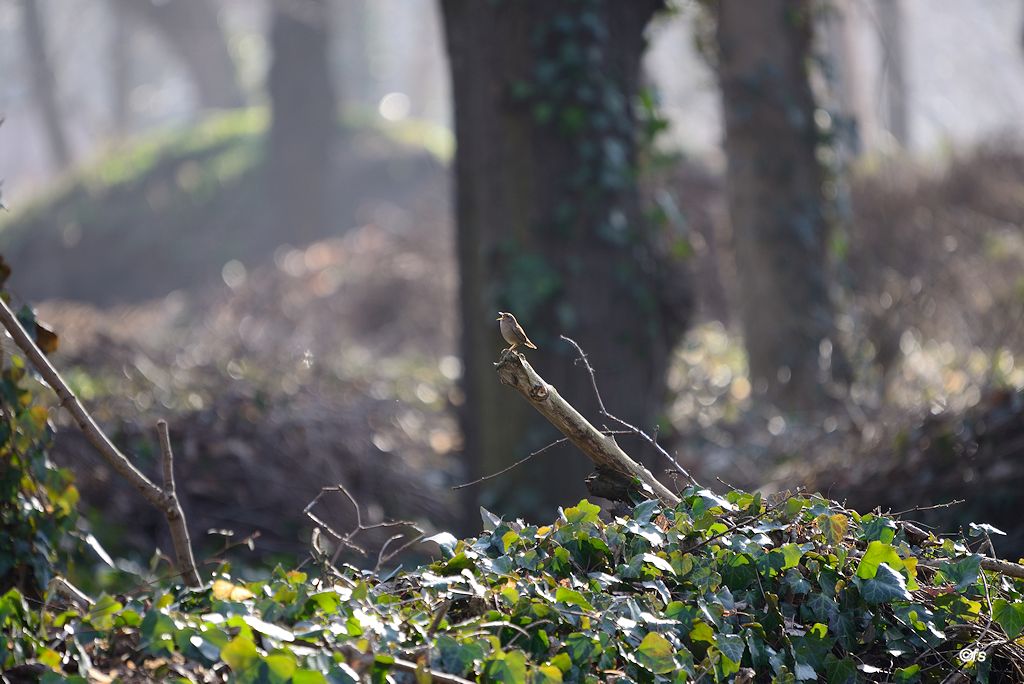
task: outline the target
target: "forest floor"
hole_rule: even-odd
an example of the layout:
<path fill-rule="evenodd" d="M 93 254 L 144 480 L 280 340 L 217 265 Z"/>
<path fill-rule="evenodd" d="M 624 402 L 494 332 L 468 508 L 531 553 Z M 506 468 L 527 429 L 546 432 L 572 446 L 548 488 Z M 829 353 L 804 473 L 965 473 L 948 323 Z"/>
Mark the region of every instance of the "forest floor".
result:
<path fill-rule="evenodd" d="M 232 142 L 217 137 L 219 153 L 177 142 L 178 158 L 167 153 L 91 194 L 77 186 L 32 209 L 19 226 L 54 225 L 64 250 L 43 249 L 55 235 L 5 232 L 15 292 L 38 303 L 41 316 L 62 334 L 57 362 L 102 422 L 146 461 L 154 455 L 156 419 L 170 419 L 190 519 L 206 551 L 259 531 L 258 551 L 292 556 L 307 543 L 301 512 L 321 487 L 343 481 L 357 494 L 368 520 L 411 518 L 428 530 L 455 525 L 459 438 L 454 411 L 459 404 L 455 306 L 456 275 L 448 172 L 436 159 L 376 134 L 347 141 L 349 154 L 338 155 L 338 178 L 368 177 L 373 189 L 339 193 L 337 234 L 295 246 L 260 225 L 257 179 L 242 167 L 209 200 L 198 201 L 190 174 L 206 172 L 211 154 L 237 158 L 256 132 L 251 129 Z M 1024 153 L 985 150 L 951 161 L 948 172 L 931 177 L 905 167 L 866 171 L 853 190 L 845 244 L 844 343 L 861 379 L 829 412 L 801 417 L 756 408 L 730 309 L 734 300 L 719 180 L 691 167 L 679 167 L 677 201 L 687 217 L 702 315 L 677 353 L 670 379 L 669 446 L 704 484 L 775 490 L 804 485 L 862 510 L 927 506 L 966 497 L 965 505 L 923 512 L 917 517 L 951 528 L 964 521 L 990 522 L 1014 535 L 996 550 L 1024 553 L 1024 535 L 1013 498 L 1024 480 L 1020 454 L 1024 446 L 1024 368 L 1016 364 L 1024 343 L 1020 334 Z M 61 430 L 54 453 L 61 462 L 90 464 L 76 471 L 100 539 L 146 549 L 151 534 L 162 534 L 162 522 L 129 492 L 120 490 L 76 432 Z M 130 249 L 108 250 L 89 227 L 112 215 L 132 232 Z M 352 512 L 341 506 L 327 513 L 341 529 L 352 522 Z M 126 197 L 143 198 L 146 206 L 124 207 Z M 152 203 L 162 186 L 174 199 Z M 228 251 L 210 248 L 215 235 Z M 161 262 L 147 256 L 174 252 Z M 135 520 L 131 530 L 115 523 Z"/>

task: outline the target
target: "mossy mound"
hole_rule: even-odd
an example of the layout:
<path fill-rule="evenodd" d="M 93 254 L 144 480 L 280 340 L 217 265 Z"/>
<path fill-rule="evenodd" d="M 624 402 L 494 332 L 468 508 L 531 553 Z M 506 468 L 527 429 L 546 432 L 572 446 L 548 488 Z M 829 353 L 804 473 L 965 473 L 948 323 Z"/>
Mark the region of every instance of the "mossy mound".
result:
<path fill-rule="evenodd" d="M 0 222 L 0 249 L 16 271 L 10 286 L 25 299 L 37 300 L 52 298 L 82 300 L 100 304 L 135 302 L 202 285 L 218 278 L 225 263 L 234 259 L 246 264 L 266 262 L 279 245 L 298 241 L 288 226 L 272 225 L 261 163 L 267 120 L 266 110 L 254 109 L 216 115 L 190 127 L 146 137 L 68 176 L 50 192 Z M 412 194 L 421 192 L 424 183 L 435 183 L 443 194 L 448 179 L 442 160 L 444 133 L 416 123 L 379 127 L 358 116 L 347 118 L 336 140 L 328 225 L 315 238 L 328 237 L 373 220 L 380 207 L 400 206 Z"/>

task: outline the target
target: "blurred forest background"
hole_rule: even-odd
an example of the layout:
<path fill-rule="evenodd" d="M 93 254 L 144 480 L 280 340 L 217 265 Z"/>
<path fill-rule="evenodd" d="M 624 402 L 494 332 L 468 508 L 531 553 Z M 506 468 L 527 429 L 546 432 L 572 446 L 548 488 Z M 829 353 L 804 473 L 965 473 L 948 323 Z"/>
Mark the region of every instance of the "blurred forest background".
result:
<path fill-rule="evenodd" d="M 860 509 L 904 510 L 964 499 L 964 503 L 914 514 L 936 525 L 985 520 L 1007 531 L 1000 554 L 1024 553 L 1019 493 L 1024 483 L 1024 5 L 1018 0 L 731 0 L 667 3 L 657 0 L 0 0 L 0 177 L 3 181 L 0 251 L 13 269 L 11 288 L 61 334 L 55 361 L 115 440 L 153 459 L 155 419 L 168 418 L 177 447 L 179 489 L 201 550 L 260 533 L 256 553 L 293 555 L 307 546 L 300 512 L 322 486 L 344 481 L 374 521 L 389 516 L 469 533 L 480 528 L 477 507 L 538 520 L 585 494 L 586 460 L 565 444 L 548 450 L 504 476 L 456 491 L 451 487 L 499 470 L 558 437 L 492 373 L 502 345 L 496 311 L 514 311 L 539 349 L 527 358 L 595 423 L 599 421 L 589 379 L 559 335 L 574 337 L 589 354 L 608 410 L 652 432 L 700 481 L 773 491 L 804 485 Z M 160 516 L 113 476 L 74 429 L 62 429 L 53 455 L 77 474 L 93 530 L 110 550 L 129 557 L 165 533 Z M 670 483 L 669 466 L 627 435 L 621 443 Z M 351 512 L 340 506 L 330 514 L 343 527 Z"/>

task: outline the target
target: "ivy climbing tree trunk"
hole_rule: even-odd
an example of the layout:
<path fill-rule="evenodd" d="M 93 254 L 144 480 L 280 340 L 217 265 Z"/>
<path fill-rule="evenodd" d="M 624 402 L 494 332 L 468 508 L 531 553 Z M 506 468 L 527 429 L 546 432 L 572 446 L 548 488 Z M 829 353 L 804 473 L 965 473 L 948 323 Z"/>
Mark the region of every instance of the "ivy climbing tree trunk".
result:
<path fill-rule="evenodd" d="M 819 141 L 814 118 L 815 105 L 807 74 L 813 5 L 809 0 L 721 0 L 716 6 L 719 75 L 725 121 L 725 147 L 728 159 L 727 194 L 734 239 L 741 300 L 740 310 L 753 385 L 779 406 L 792 411 L 817 407 L 824 397 L 820 374 L 822 341 L 834 339 L 833 310 L 828 291 L 826 210 L 822 192 L 824 176 L 816 154 Z M 837 347 L 832 356 L 839 360 Z"/>
<path fill-rule="evenodd" d="M 466 468 L 470 478 L 494 472 L 558 436 L 494 378 L 493 365 L 503 345 L 495 319 L 498 310 L 514 312 L 540 350 L 529 352 L 531 364 L 586 416 L 596 419 L 596 403 L 587 373 L 573 363 L 573 348 L 558 339 L 561 333 L 577 339 L 589 355 L 609 411 L 646 429 L 653 428 L 662 405 L 669 352 L 684 330 L 692 307 L 688 284 L 681 266 L 666 257 L 660 229 L 644 220 L 636 188 L 637 120 L 632 104 L 639 90 L 645 26 L 663 4 L 660 0 L 524 0 L 498 3 L 475 0 L 442 0 L 455 106 L 457 248 L 459 264 L 465 402 L 462 413 Z M 490 484 L 480 499 L 504 513 L 546 514 L 555 506 L 585 495 L 583 480 L 590 467 L 573 453 L 552 449 Z"/>
<path fill-rule="evenodd" d="M 323 235 L 326 228 L 326 209 L 331 155 L 336 130 L 335 99 L 328 58 L 329 37 L 327 0 L 311 0 L 301 3 L 275 0 L 270 40 L 273 53 L 267 79 L 272 115 L 266 160 L 266 173 L 272 218 L 277 229 L 291 233 L 299 242 L 309 242 Z"/>

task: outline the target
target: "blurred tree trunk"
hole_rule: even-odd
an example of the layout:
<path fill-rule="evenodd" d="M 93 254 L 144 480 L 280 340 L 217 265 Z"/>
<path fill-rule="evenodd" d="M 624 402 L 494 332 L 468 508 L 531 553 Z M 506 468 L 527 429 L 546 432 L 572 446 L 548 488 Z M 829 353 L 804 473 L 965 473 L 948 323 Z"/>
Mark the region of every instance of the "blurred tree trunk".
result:
<path fill-rule="evenodd" d="M 590 356 L 608 411 L 651 431 L 663 405 L 668 355 L 684 329 L 692 307 L 689 285 L 681 269 L 664 256 L 661 230 L 645 221 L 636 188 L 637 119 L 632 106 L 639 89 L 645 26 L 663 3 L 659 0 L 595 0 L 588 2 L 540 0 L 495 3 L 476 0 L 441 1 L 452 76 L 456 137 L 456 206 L 465 401 L 461 417 L 467 478 L 493 472 L 558 437 L 515 393 L 499 384 L 492 364 L 504 346 L 495 321 L 499 310 L 514 312 L 540 350 L 528 354 L 540 374 L 599 427 L 610 422 L 598 415 L 590 379 L 559 334 L 575 338 Z M 572 503 L 586 493 L 582 481 L 589 470 L 586 458 L 567 450 L 550 450 L 489 484 L 481 501 L 507 514 L 547 515 L 557 504 Z M 624 438 L 627 452 L 643 454 L 635 439 Z M 478 525 L 472 498 L 466 523 L 472 528 Z"/>
<path fill-rule="evenodd" d="M 866 146 L 870 146 L 874 124 L 872 118 L 873 110 L 864 93 L 863 68 L 863 59 L 857 43 L 857 30 L 862 24 L 858 13 L 859 5 L 857 0 L 834 0 L 828 4 L 823 20 L 823 28 L 827 57 L 825 70 L 829 101 L 826 105 L 834 115 L 833 127 L 838 150 L 843 158 L 839 164 L 845 166 L 861 154 Z"/>
<path fill-rule="evenodd" d="M 810 0 L 721 0 L 717 6 L 718 68 L 725 121 L 725 148 L 728 160 L 727 195 L 734 238 L 741 299 L 740 310 L 753 385 L 777 405 L 788 410 L 814 409 L 825 396 L 820 374 L 820 350 L 823 340 L 834 340 L 833 309 L 828 290 L 827 226 L 822 188 L 824 177 L 815 151 L 819 142 L 814 117 L 815 107 L 807 72 L 812 29 L 812 4 Z M 832 355 L 839 362 L 837 346 Z"/>
<path fill-rule="evenodd" d="M 333 3 L 334 24 L 337 36 L 335 41 L 336 61 L 336 81 L 347 105 L 362 105 L 375 108 L 376 104 L 373 92 L 373 77 L 370 61 L 370 46 L 372 31 L 371 13 L 368 0 L 345 0 Z"/>
<path fill-rule="evenodd" d="M 879 31 L 883 54 L 884 84 L 884 95 L 886 107 L 888 130 L 897 144 L 904 149 L 909 146 L 910 136 L 907 96 L 908 85 L 906 80 L 904 35 L 905 31 L 904 9 L 900 0 L 877 0 Z"/>
<path fill-rule="evenodd" d="M 329 67 L 329 24 L 326 0 L 308 0 L 302 3 L 275 0 L 270 40 L 273 55 L 267 78 L 267 88 L 271 102 L 272 118 L 268 141 L 266 172 L 272 217 L 278 230 L 286 229 L 304 243 L 324 235 L 331 154 L 336 130 L 335 99 Z"/>
<path fill-rule="evenodd" d="M 246 100 L 239 83 L 236 69 L 220 26 L 217 10 L 210 0 L 112 0 L 116 10 L 131 13 L 153 27 L 165 40 L 170 49 L 185 67 L 196 89 L 198 102 L 205 109 L 235 108 L 245 106 Z"/>
<path fill-rule="evenodd" d="M 132 82 L 132 33 L 128 16 L 111 6 L 110 18 L 111 26 L 111 36 L 109 48 L 111 83 L 111 108 L 112 130 L 119 136 L 123 136 L 130 131 L 131 105 L 130 99 Z"/>
<path fill-rule="evenodd" d="M 40 13 L 39 0 L 22 0 L 22 30 L 27 52 L 34 97 L 40 113 L 53 162 L 58 170 L 67 167 L 71 161 L 71 152 L 65 131 L 57 94 L 57 84 L 48 52 L 45 28 Z"/>

